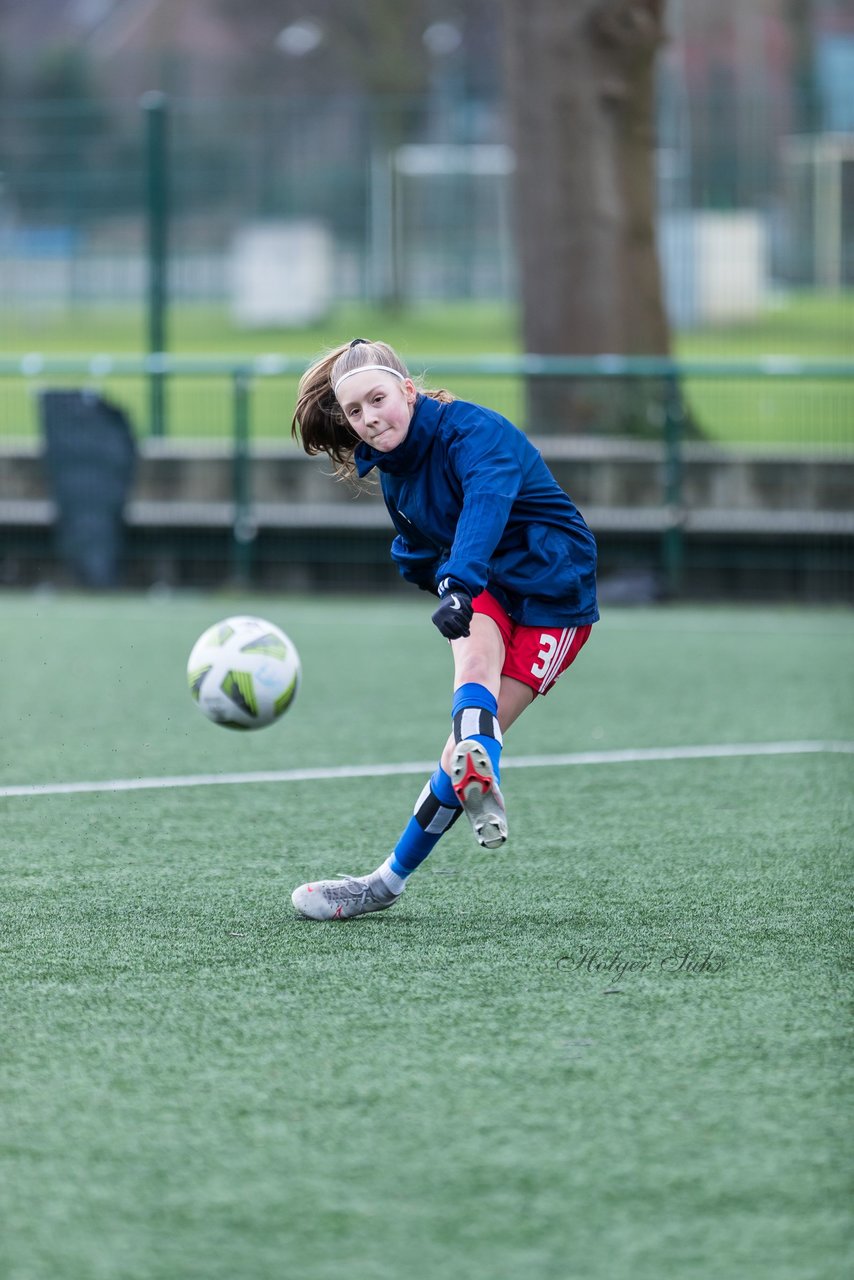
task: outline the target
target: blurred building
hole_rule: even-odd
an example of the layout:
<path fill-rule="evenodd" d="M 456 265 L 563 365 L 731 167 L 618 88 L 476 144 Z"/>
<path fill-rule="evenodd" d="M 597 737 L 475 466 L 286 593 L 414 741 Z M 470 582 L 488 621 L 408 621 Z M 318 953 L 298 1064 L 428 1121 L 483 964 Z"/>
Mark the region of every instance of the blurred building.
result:
<path fill-rule="evenodd" d="M 513 298 L 515 284 L 502 78 L 500 6 L 485 0 L 458 0 L 451 13 L 439 0 L 415 0 L 398 11 L 381 2 L 336 0 L 32 0 L 0 6 L 0 290 L 6 306 L 138 301 L 145 276 L 143 220 L 146 154 L 138 97 L 152 87 L 171 95 L 172 297 L 233 304 L 241 315 L 253 311 L 234 291 L 249 275 L 256 225 L 278 223 L 282 241 L 313 257 L 312 274 L 346 298 Z M 778 284 L 839 288 L 854 281 L 854 11 L 841 0 L 669 0 L 670 41 L 661 55 L 658 157 L 661 250 L 671 319 L 679 327 L 751 315 Z"/>

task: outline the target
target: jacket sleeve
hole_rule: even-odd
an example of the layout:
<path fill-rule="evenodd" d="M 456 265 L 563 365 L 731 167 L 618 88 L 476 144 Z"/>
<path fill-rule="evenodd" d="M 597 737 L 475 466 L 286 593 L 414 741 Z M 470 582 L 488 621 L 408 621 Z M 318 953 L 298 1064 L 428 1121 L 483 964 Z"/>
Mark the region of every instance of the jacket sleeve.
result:
<path fill-rule="evenodd" d="M 399 534 L 394 539 L 391 546 L 391 556 L 403 578 L 413 584 L 433 590 L 435 586 L 439 557 L 433 548 L 414 548 Z"/>
<path fill-rule="evenodd" d="M 450 553 L 437 570 L 437 578 L 450 577 L 465 585 L 474 597 L 485 588 L 488 577 L 490 560 L 503 533 L 512 507 L 523 481 L 523 469 L 513 445 L 512 434 L 516 429 L 497 416 L 484 414 L 469 422 L 452 446 L 449 458 L 463 490 L 463 503 Z"/>

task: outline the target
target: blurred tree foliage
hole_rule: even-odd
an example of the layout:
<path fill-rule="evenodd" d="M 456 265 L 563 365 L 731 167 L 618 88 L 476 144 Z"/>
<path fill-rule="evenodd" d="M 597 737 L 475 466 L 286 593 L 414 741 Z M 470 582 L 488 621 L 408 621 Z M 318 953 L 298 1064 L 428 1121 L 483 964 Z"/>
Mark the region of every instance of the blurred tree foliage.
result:
<path fill-rule="evenodd" d="M 237 87 L 254 92 L 358 92 L 374 95 L 418 96 L 429 88 L 437 61 L 453 57 L 461 63 L 468 92 L 489 88 L 498 92 L 501 73 L 501 10 L 494 0 L 406 0 L 361 0 L 357 5 L 350 0 L 277 0 L 215 0 L 218 13 L 239 35 L 244 48 L 251 54 L 242 70 L 236 69 Z M 428 33 L 439 24 L 459 31 L 459 46 L 442 48 L 441 34 L 432 42 Z M 309 46 L 308 37 L 301 46 L 297 33 L 290 42 L 282 34 L 297 27 L 316 31 L 316 44 Z"/>

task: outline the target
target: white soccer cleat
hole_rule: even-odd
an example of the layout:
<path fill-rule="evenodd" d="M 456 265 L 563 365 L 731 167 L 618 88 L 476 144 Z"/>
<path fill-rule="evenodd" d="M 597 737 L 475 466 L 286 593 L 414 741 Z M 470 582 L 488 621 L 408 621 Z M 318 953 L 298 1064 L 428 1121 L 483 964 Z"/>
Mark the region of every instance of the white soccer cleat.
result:
<path fill-rule="evenodd" d="M 478 843 L 488 849 L 498 848 L 506 841 L 508 832 L 506 813 L 503 797 L 495 780 L 493 767 L 488 753 L 480 743 L 471 739 L 463 739 L 455 748 L 451 763 L 451 776 L 453 788 L 471 824 Z"/>
<path fill-rule="evenodd" d="M 300 886 L 292 892 L 292 902 L 297 911 L 306 918 L 320 921 L 343 920 L 388 908 L 396 902 L 400 895 L 391 892 L 377 873 L 362 877 L 344 876 L 340 878 L 307 883 Z"/>

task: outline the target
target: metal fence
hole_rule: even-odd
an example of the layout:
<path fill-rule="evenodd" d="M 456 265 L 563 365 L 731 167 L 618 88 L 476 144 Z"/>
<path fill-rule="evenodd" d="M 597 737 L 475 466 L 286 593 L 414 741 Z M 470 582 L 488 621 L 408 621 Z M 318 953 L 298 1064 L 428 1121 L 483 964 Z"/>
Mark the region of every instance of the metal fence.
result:
<path fill-rule="evenodd" d="M 477 398 L 524 424 L 525 390 L 543 379 L 623 389 L 656 384 L 660 417 L 635 437 L 589 434 L 540 437 L 537 442 L 560 483 L 583 510 L 599 540 L 604 579 L 644 578 L 649 595 L 784 597 L 804 599 L 854 599 L 854 363 L 781 361 L 689 363 L 649 359 L 526 357 L 434 361 L 431 372 L 455 389 L 480 388 Z M 276 356 L 245 362 L 160 356 L 52 360 L 37 356 L 0 362 L 0 580 L 13 583 L 54 576 L 56 503 L 46 484 L 39 431 L 8 431 L 18 407 L 37 417 L 39 390 L 81 384 L 125 406 L 137 427 L 139 461 L 136 482 L 125 512 L 129 538 L 124 580 L 130 585 L 242 583 L 265 587 L 388 585 L 389 522 L 377 492 L 334 483 L 327 460 L 309 459 L 287 438 L 293 385 L 305 362 Z M 726 420 L 739 387 L 755 398 L 787 403 L 799 427 L 792 440 L 733 445 L 697 431 L 694 405 L 727 394 Z M 151 404 L 168 389 L 165 399 L 194 429 L 157 437 L 144 430 Z M 258 417 L 277 423 L 274 430 L 259 429 Z M 98 498 L 97 467 L 92 474 L 92 501 Z"/>
<path fill-rule="evenodd" d="M 169 239 L 168 293 L 174 301 L 229 306 L 240 321 L 252 325 L 277 298 L 282 323 L 300 323 L 336 299 L 412 302 L 441 298 L 513 299 L 517 282 L 509 207 L 513 160 L 500 103 L 481 104 L 437 120 L 431 98 L 369 98 L 331 93 L 301 98 L 193 102 L 148 95 L 142 104 L 51 102 L 0 106 L 0 308 L 19 316 L 105 303 L 138 306 L 145 298 L 152 248 L 146 211 L 159 204 Z M 658 152 L 659 242 L 669 311 L 677 327 L 752 314 L 766 301 L 771 284 L 815 284 L 838 289 L 854 281 L 854 226 L 851 198 L 854 164 L 851 135 L 787 138 L 777 103 L 757 99 L 745 130 L 718 105 L 681 98 L 663 74 Z M 276 229 L 281 249 L 260 282 L 253 274 L 252 253 Z M 287 268 L 306 263 L 299 281 Z"/>
<path fill-rule="evenodd" d="M 683 360 L 653 357 L 504 355 L 408 357 L 409 366 L 425 386 L 448 383 L 459 398 L 486 403 L 528 431 L 527 393 L 536 381 L 564 380 L 576 387 L 595 388 L 594 411 L 581 427 L 558 421 L 550 430 L 556 434 L 614 435 L 607 397 L 627 387 L 671 380 L 678 382 L 687 423 L 686 435 L 714 446 L 766 450 L 825 452 L 854 450 L 854 361 L 805 359 L 771 355 L 752 360 Z M 107 354 L 55 356 L 35 352 L 0 359 L 0 441 L 29 439 L 39 434 L 37 391 L 58 381 L 114 396 L 126 406 L 140 436 L 167 436 L 185 440 L 226 438 L 234 434 L 230 386 L 238 372 L 251 388 L 251 436 L 267 443 L 287 436 L 297 382 L 307 363 L 305 357 L 270 354 L 247 357 Z M 649 416 L 649 398 L 638 393 L 636 419 L 626 418 L 624 434 L 656 439 L 664 427 L 661 415 Z M 603 411 L 597 424 L 595 409 L 597 402 Z"/>

